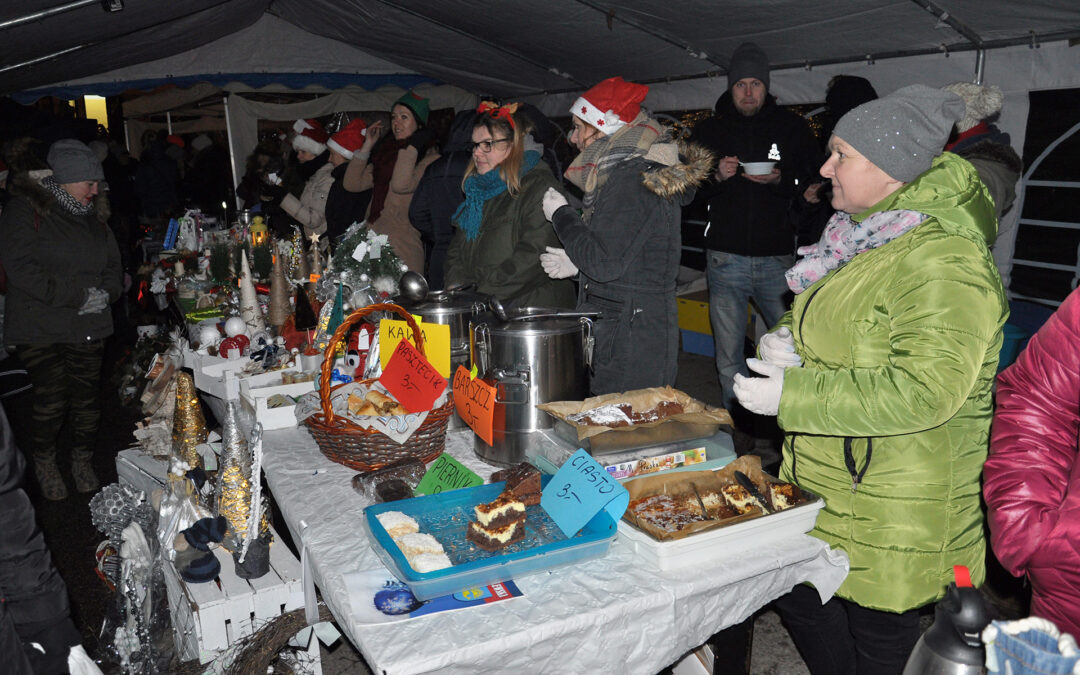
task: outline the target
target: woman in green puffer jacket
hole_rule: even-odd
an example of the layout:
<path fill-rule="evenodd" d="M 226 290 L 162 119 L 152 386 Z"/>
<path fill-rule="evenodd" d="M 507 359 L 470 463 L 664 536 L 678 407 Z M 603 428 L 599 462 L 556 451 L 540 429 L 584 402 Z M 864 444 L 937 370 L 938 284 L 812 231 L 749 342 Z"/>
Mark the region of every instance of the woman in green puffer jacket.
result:
<path fill-rule="evenodd" d="M 540 254 L 559 243 L 555 231 L 540 209 L 541 200 L 549 187 L 560 188 L 559 183 L 541 159 L 541 147 L 529 137 L 532 125 L 527 115 L 517 110 L 517 103 L 500 106 L 485 101 L 478 109 L 472 132 L 472 160 L 467 168 L 463 187 L 465 199 L 452 218 L 456 231 L 449 247 L 445 267 L 446 288 L 471 284 L 478 292 L 496 297 L 505 307 L 574 307 L 574 283 L 568 279 L 550 279 L 541 267 Z"/>
<path fill-rule="evenodd" d="M 971 164 L 941 149 L 955 121 L 964 115 L 963 101 L 950 93 L 915 84 L 851 111 L 837 124 L 821 174 L 832 181 L 834 215 L 817 245 L 799 249 L 803 257 L 787 275 L 796 300 L 775 331 L 761 340 L 759 356 L 747 363 L 765 378 L 738 378 L 734 391 L 745 407 L 760 414 L 776 414 L 786 436 L 781 477 L 825 498 L 812 534 L 848 553 L 852 570 L 835 597 L 824 604 L 808 587 L 799 587 L 776 603 L 813 673 L 900 673 L 918 637 L 918 608 L 942 597 L 957 565 L 966 565 L 976 586 L 983 581 L 985 546 L 979 475 L 987 452 L 992 407 L 991 390 L 1009 306 L 989 249 L 996 232 L 994 205 Z"/>

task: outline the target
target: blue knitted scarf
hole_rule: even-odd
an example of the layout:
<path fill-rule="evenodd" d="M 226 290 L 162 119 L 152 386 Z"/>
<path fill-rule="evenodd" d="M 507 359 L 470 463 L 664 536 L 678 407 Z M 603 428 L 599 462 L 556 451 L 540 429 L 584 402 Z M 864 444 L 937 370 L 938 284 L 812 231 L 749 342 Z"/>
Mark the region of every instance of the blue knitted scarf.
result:
<path fill-rule="evenodd" d="M 475 240 L 479 234 L 485 202 L 507 190 L 507 186 L 497 167 L 484 174 L 474 174 L 465 180 L 463 188 L 465 199 L 454 213 L 453 219 L 464 232 L 468 241 Z M 541 157 L 537 151 L 525 151 L 520 176 L 524 176 L 535 167 Z"/>

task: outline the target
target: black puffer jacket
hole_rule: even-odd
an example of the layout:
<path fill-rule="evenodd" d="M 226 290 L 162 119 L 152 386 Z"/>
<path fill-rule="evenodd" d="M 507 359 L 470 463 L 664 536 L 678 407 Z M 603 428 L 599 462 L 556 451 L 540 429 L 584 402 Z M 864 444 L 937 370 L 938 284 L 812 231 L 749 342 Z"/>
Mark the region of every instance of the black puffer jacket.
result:
<path fill-rule="evenodd" d="M 325 236 L 333 243 L 344 234 L 348 227 L 354 223 L 363 221 L 372 193 L 371 189 L 361 192 L 350 192 L 344 189 L 342 182 L 347 166 L 347 161 L 334 168 L 331 172 L 333 180 L 327 199 L 325 207 L 326 229 Z"/>
<path fill-rule="evenodd" d="M 80 344 L 107 337 L 113 333 L 112 314 L 107 310 L 95 313 L 77 314 L 86 297 L 86 289 L 96 287 L 107 292 L 111 304 L 121 295 L 121 258 L 115 238 L 108 226 L 108 201 L 102 194 L 94 198 L 95 210 L 86 216 L 76 216 L 65 210 L 50 192 L 26 174 L 20 174 L 12 187 L 13 196 L 0 216 L 0 255 L 8 280 L 4 338 L 7 344 Z"/>
<path fill-rule="evenodd" d="M 0 407 L 0 512 L 3 524 L 0 528 L 0 646 L 3 650 L 4 671 L 18 675 L 67 672 L 67 655 L 71 646 L 79 643 L 79 635 L 71 621 L 66 586 L 54 566 L 40 530 L 36 525 L 33 507 L 20 486 L 24 467 L 22 455 L 16 446 L 5 414 Z M 29 646 L 31 642 L 40 644 L 45 652 Z"/>
<path fill-rule="evenodd" d="M 447 252 L 454 235 L 454 228 L 451 221 L 453 214 L 464 199 L 462 188 L 463 180 L 471 158 L 471 135 L 476 114 L 470 110 L 457 113 L 451 126 L 449 138 L 441 156 L 428 166 L 416 189 L 409 207 L 409 220 L 420 233 L 425 249 L 425 275 L 431 289 L 441 289 L 444 285 L 444 269 Z"/>
<path fill-rule="evenodd" d="M 805 120 L 799 116 L 778 106 L 772 96 L 768 95 L 762 109 L 753 116 L 743 116 L 735 107 L 727 91 L 717 102 L 715 115 L 694 127 L 690 140 L 712 151 L 717 160 L 726 156 L 737 156 L 742 162 L 765 161 L 779 153 L 780 183 L 773 185 L 762 185 L 746 179 L 740 173 L 720 183 L 713 178 L 698 192 L 708 205 L 708 225 L 706 231 L 706 248 L 746 256 L 790 255 L 794 253 L 795 233 L 787 213 L 792 198 L 816 179 L 820 149 Z"/>
<path fill-rule="evenodd" d="M 599 191 L 588 224 L 570 205 L 559 208 L 553 215 L 553 226 L 569 258 L 580 270 L 578 310 L 603 313 L 594 323 L 595 348 L 590 391 L 595 395 L 674 384 L 677 371 L 678 333 L 675 289 L 681 251 L 681 207 L 693 198 L 696 186 L 711 172 L 712 156 L 699 146 L 682 147 L 681 162 L 668 167 L 636 157 L 616 165 Z"/>

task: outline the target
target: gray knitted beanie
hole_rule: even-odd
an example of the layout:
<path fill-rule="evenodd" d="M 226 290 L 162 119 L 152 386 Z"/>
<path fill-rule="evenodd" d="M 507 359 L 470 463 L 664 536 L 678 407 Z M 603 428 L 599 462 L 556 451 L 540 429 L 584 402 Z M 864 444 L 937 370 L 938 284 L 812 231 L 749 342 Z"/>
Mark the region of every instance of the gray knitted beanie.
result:
<path fill-rule="evenodd" d="M 955 123 L 964 117 L 965 107 L 963 100 L 955 94 L 923 85 L 912 85 L 902 88 L 887 96 L 856 107 L 843 116 L 832 131 L 892 178 L 909 183 L 930 167 L 933 159 L 941 153 Z"/>
<path fill-rule="evenodd" d="M 104 175 L 102 165 L 94 151 L 79 140 L 69 138 L 56 141 L 50 146 L 46 159 L 48 166 L 53 170 L 53 179 L 60 184 L 74 183 L 88 181 L 100 181 L 104 179 Z"/>
<path fill-rule="evenodd" d="M 756 43 L 746 42 L 741 45 L 733 52 L 727 72 L 728 91 L 740 80 L 746 78 L 755 78 L 761 81 L 765 86 L 767 91 L 769 87 L 769 73 L 770 69 L 767 55 Z"/>

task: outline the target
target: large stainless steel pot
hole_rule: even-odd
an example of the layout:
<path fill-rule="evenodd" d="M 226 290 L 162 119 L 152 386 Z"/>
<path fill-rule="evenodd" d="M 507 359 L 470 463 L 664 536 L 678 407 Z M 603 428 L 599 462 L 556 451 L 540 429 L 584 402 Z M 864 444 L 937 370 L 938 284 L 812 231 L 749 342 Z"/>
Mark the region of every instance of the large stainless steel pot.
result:
<path fill-rule="evenodd" d="M 471 321 L 487 318 L 491 316 L 486 307 L 487 297 L 477 293 L 465 290 L 441 290 L 428 293 L 423 301 L 403 304 L 408 311 L 421 317 L 424 322 L 450 326 L 450 377 L 451 381 L 459 365 L 471 369 L 469 342 Z M 449 422 L 449 429 L 465 428 L 465 424 L 455 412 Z"/>
<path fill-rule="evenodd" d="M 525 308 L 511 311 L 505 323 L 493 318 L 472 322 L 472 359 L 480 374 L 497 388 L 493 427 L 493 445 L 489 446 L 477 435 L 473 448 L 481 458 L 496 465 L 509 466 L 524 460 L 531 434 L 552 425 L 551 417 L 535 408 L 537 404 L 562 400 L 582 400 L 588 395 L 587 369 L 592 349 L 592 321 L 587 317 L 549 315 L 556 310 L 545 308 Z"/>

